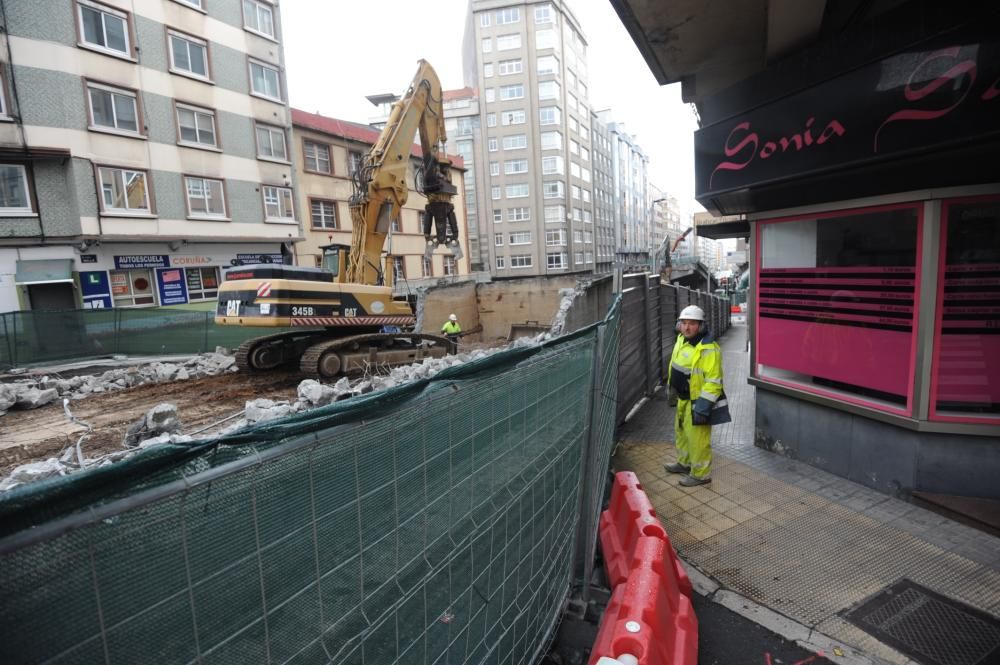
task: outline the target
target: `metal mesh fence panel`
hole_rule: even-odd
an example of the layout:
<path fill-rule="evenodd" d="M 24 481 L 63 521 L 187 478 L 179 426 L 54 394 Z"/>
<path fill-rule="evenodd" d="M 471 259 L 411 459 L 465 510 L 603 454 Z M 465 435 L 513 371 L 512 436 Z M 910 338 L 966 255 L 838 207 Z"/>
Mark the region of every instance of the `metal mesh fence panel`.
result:
<path fill-rule="evenodd" d="M 619 324 L 613 315 L 598 340 L 598 325 L 537 349 L 516 349 L 442 372 L 437 377 L 314 410 L 212 442 L 152 448 L 123 463 L 16 489 L 0 499 L 0 617 L 7 639 L 0 641 L 0 661 L 7 663 L 333 663 L 342 664 L 441 663 L 534 663 L 557 619 L 571 581 L 582 501 L 582 481 L 591 482 L 606 471 L 613 439 Z M 586 522 L 596 521 L 595 499 L 589 495 Z M 593 451 L 593 463 L 580 465 L 585 449 Z"/>
<path fill-rule="evenodd" d="M 16 312 L 0 315 L 0 368 L 119 354 L 133 355 L 188 354 L 210 351 L 219 346 L 234 348 L 246 339 L 259 335 L 280 332 L 281 328 L 254 328 L 214 325 L 214 312 L 152 308 L 142 309 L 79 310 Z"/>

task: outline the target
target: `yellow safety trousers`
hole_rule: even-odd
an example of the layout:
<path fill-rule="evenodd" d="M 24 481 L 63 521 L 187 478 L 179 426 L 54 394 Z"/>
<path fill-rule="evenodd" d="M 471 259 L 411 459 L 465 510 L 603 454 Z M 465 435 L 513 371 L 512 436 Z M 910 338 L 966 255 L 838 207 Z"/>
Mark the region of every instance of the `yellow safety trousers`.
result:
<path fill-rule="evenodd" d="M 710 443 L 711 431 L 711 425 L 694 425 L 692 421 L 692 400 L 678 399 L 676 409 L 675 432 L 675 443 L 678 463 L 690 467 L 690 475 L 695 478 L 705 478 L 711 475 L 712 451 Z"/>

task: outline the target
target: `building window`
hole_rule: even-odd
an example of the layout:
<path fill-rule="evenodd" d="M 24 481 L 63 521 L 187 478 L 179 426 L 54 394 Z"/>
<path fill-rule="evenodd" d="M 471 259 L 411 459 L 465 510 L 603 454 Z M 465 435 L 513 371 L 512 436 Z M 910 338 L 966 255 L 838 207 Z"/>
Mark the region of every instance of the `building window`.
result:
<path fill-rule="evenodd" d="M 945 201 L 942 207 L 940 251 L 941 255 L 935 326 L 935 345 L 931 371 L 930 420 L 1000 424 L 1000 321 L 997 314 L 998 267 L 1000 263 L 1000 198 L 994 197 Z"/>
<path fill-rule="evenodd" d="M 268 3 L 257 0 L 243 0 L 244 26 L 246 29 L 267 37 L 271 39 L 275 39 L 275 35 L 273 9 Z"/>
<path fill-rule="evenodd" d="M 518 32 L 514 34 L 504 35 L 497 37 L 497 51 L 519 49 L 521 46 L 521 36 Z"/>
<path fill-rule="evenodd" d="M 481 49 L 483 53 L 490 53 L 492 50 L 492 38 L 483 38 L 481 44 Z"/>
<path fill-rule="evenodd" d="M 544 206 L 544 221 L 547 223 L 559 223 L 565 221 L 565 206 L 561 205 L 554 206 Z"/>
<path fill-rule="evenodd" d="M 520 231 L 518 232 L 513 232 L 509 234 L 509 245 L 522 245 L 531 244 L 531 231 Z"/>
<path fill-rule="evenodd" d="M 524 198 L 529 196 L 529 187 L 527 183 L 517 183 L 515 184 L 510 184 L 506 186 L 506 198 Z"/>
<path fill-rule="evenodd" d="M 561 124 L 561 117 L 560 108 L 553 106 L 548 107 L 543 107 L 539 109 L 539 120 L 541 125 Z"/>
<path fill-rule="evenodd" d="M 322 174 L 332 174 L 331 170 L 330 149 L 328 145 L 307 140 L 303 141 L 304 165 L 304 171 Z"/>
<path fill-rule="evenodd" d="M 917 247 L 920 234 L 922 204 L 832 212 L 813 216 L 758 222 L 757 229 L 760 256 L 756 278 L 759 316 L 755 375 L 763 381 L 790 386 L 842 400 L 862 401 L 873 408 L 908 416 L 912 405 L 911 371 L 913 362 L 916 284 L 919 280 Z"/>
<path fill-rule="evenodd" d="M 278 69 L 272 66 L 253 60 L 249 60 L 249 66 L 251 85 L 251 94 L 282 102 L 280 83 L 280 74 Z"/>
<path fill-rule="evenodd" d="M 168 34 L 168 41 L 170 53 L 170 71 L 208 80 L 210 79 L 209 68 L 208 47 L 205 41 L 180 33 L 170 30 Z"/>
<path fill-rule="evenodd" d="M 591 201 L 591 194 L 590 190 L 584 189 L 581 190 L 582 196 L 582 200 L 586 203 Z"/>
<path fill-rule="evenodd" d="M 421 264 L 422 270 L 422 277 L 433 277 L 433 264 L 432 260 L 423 255 Z"/>
<path fill-rule="evenodd" d="M 511 7 L 498 10 L 496 13 L 496 25 L 505 25 L 520 23 L 520 7 Z"/>
<path fill-rule="evenodd" d="M 547 131 L 541 133 L 541 146 L 542 150 L 561 149 L 563 145 L 561 132 L 555 131 Z"/>
<path fill-rule="evenodd" d="M 498 176 L 500 172 L 499 162 L 495 161 L 491 161 L 489 164 L 490 176 Z"/>
<path fill-rule="evenodd" d="M 175 0 L 183 4 L 188 5 L 197 9 L 203 9 L 203 5 L 202 0 Z"/>
<path fill-rule="evenodd" d="M 514 222 L 530 221 L 530 208 L 526 207 L 516 207 L 508 209 L 508 217 L 509 221 Z"/>
<path fill-rule="evenodd" d="M 570 153 L 578 156 L 580 146 L 578 142 L 574 139 L 570 139 Z"/>
<path fill-rule="evenodd" d="M 217 267 L 202 267 L 200 268 L 189 268 L 185 269 L 185 279 L 187 287 L 189 301 L 198 301 L 211 300 L 217 298 L 219 280 Z"/>
<path fill-rule="evenodd" d="M 310 215 L 311 225 L 313 229 L 326 229 L 330 230 L 337 229 L 337 215 L 335 202 L 330 200 L 314 199 L 310 199 Z"/>
<path fill-rule="evenodd" d="M 506 175 L 528 173 L 528 159 L 516 159 L 514 160 L 507 160 L 504 164 L 504 171 Z"/>
<path fill-rule="evenodd" d="M 258 157 L 268 159 L 272 159 L 287 162 L 288 156 L 284 130 L 280 128 L 266 125 L 258 124 L 256 127 L 256 133 Z"/>
<path fill-rule="evenodd" d="M 547 23 L 552 23 L 554 19 L 553 11 L 551 5 L 536 5 L 534 11 L 536 24 Z"/>
<path fill-rule="evenodd" d="M 489 78 L 493 76 L 494 72 L 494 68 L 492 63 L 485 63 L 484 66 L 484 78 Z"/>
<path fill-rule="evenodd" d="M 571 185 L 571 193 L 572 199 L 576 200 L 580 200 L 580 195 L 581 189 L 576 185 Z"/>
<path fill-rule="evenodd" d="M 494 152 L 498 150 L 497 139 L 494 137 L 488 137 L 488 152 Z"/>
<path fill-rule="evenodd" d="M 100 4 L 84 0 L 79 0 L 77 4 L 79 25 L 79 34 L 83 46 L 110 54 L 130 58 L 132 52 L 128 13 Z"/>
<path fill-rule="evenodd" d="M 487 127 L 495 127 L 497 123 L 496 117 L 496 113 L 492 112 L 487 114 Z"/>
<path fill-rule="evenodd" d="M 554 230 L 547 230 L 545 233 L 545 242 L 546 246 L 566 246 L 566 233 L 564 229 L 556 229 Z"/>
<path fill-rule="evenodd" d="M 510 60 L 501 60 L 498 64 L 498 73 L 501 75 L 508 75 L 521 73 L 523 70 L 523 61 L 520 59 L 514 59 Z"/>
<path fill-rule="evenodd" d="M 499 247 L 504 245 L 504 239 L 503 233 L 494 233 L 494 242 L 495 246 Z"/>
<path fill-rule="evenodd" d="M 480 14 L 480 27 L 490 27 L 491 21 L 490 15 L 487 11 Z"/>
<path fill-rule="evenodd" d="M 564 251 L 560 253 L 546 253 L 546 264 L 548 269 L 564 269 L 568 267 L 567 262 L 567 255 Z"/>
<path fill-rule="evenodd" d="M 226 211 L 224 191 L 224 185 L 222 180 L 193 177 L 185 177 L 185 184 L 189 217 L 226 217 Z"/>
<path fill-rule="evenodd" d="M 505 86 L 500 87 L 501 100 L 507 100 L 520 99 L 524 97 L 524 86 L 520 84 Z"/>
<path fill-rule="evenodd" d="M 290 188 L 271 186 L 262 186 L 261 188 L 265 211 L 265 221 L 294 222 L 294 215 L 292 191 Z"/>
<path fill-rule="evenodd" d="M 137 135 L 141 135 L 137 102 L 137 93 L 131 90 L 116 88 L 91 82 L 87 83 L 90 111 L 91 129 L 116 131 Z"/>
<path fill-rule="evenodd" d="M 127 169 L 108 167 L 101 167 L 98 169 L 101 192 L 102 211 L 106 213 L 125 214 L 149 214 L 151 210 L 147 184 L 147 172 Z"/>
<path fill-rule="evenodd" d="M 556 31 L 551 29 L 546 29 L 544 30 L 537 30 L 535 33 L 535 45 L 536 49 L 541 49 L 558 48 L 558 40 Z M 569 54 L 573 53 L 571 51 L 567 50 L 565 50 Z M 567 61 L 569 61 L 569 55 L 567 55 Z"/>
<path fill-rule="evenodd" d="M 393 256 L 393 281 L 396 282 L 405 280 L 406 276 L 405 271 L 405 264 L 404 257 L 398 256 Z"/>
<path fill-rule="evenodd" d="M 571 214 L 573 221 L 581 221 L 582 217 L 582 209 L 574 207 Z M 578 242 L 582 241 L 582 231 L 575 231 L 575 238 Z"/>
<path fill-rule="evenodd" d="M 512 135 L 503 137 L 503 146 L 504 150 L 524 149 L 527 145 L 525 134 L 521 134 L 517 135 Z"/>
<path fill-rule="evenodd" d="M 390 229 L 392 233 L 402 233 L 401 219 L 399 215 L 391 220 Z"/>
<path fill-rule="evenodd" d="M 570 171 L 572 176 L 578 178 L 580 177 L 580 168 L 578 164 L 574 162 L 571 162 Z"/>
<path fill-rule="evenodd" d="M 501 113 L 501 119 L 504 126 L 523 124 L 526 122 L 526 115 L 524 110 L 516 110 L 514 111 L 509 111 Z"/>
<path fill-rule="evenodd" d="M 538 56 L 536 64 L 537 74 L 542 75 L 558 74 L 559 66 L 559 61 L 557 57 L 552 55 Z"/>
<path fill-rule="evenodd" d="M 542 158 L 542 173 L 548 175 L 555 174 L 564 175 L 564 160 L 562 156 L 547 156 Z"/>
<path fill-rule="evenodd" d="M 493 103 L 495 100 L 495 88 L 487 88 L 485 91 L 485 99 L 487 103 Z"/>
<path fill-rule="evenodd" d="M 131 270 L 110 270 L 110 283 L 115 307 L 129 307 L 155 304 L 154 283 L 151 269 L 135 269 Z"/>
<path fill-rule="evenodd" d="M 538 94 L 540 100 L 553 99 L 558 99 L 560 92 L 560 85 L 555 81 L 546 81 L 538 83 Z"/>
<path fill-rule="evenodd" d="M 32 203 L 26 166 L 18 164 L 0 164 L 0 216 L 16 216 L 33 214 Z"/>
<path fill-rule="evenodd" d="M 531 268 L 533 263 L 531 255 L 511 255 L 511 268 Z"/>
<path fill-rule="evenodd" d="M 543 198 L 564 198 L 565 194 L 563 181 L 550 181 L 543 183 Z"/>
<path fill-rule="evenodd" d="M 454 256 L 443 256 L 444 275 L 448 276 L 452 276 L 457 274 L 457 262 Z"/>
<path fill-rule="evenodd" d="M 493 223 L 502 223 L 502 209 L 493 209 Z"/>
<path fill-rule="evenodd" d="M 491 186 L 491 200 L 499 200 L 501 197 L 501 186 Z"/>
<path fill-rule="evenodd" d="M 185 105 L 177 104 L 176 109 L 179 137 L 179 141 L 184 144 L 190 144 L 200 147 L 217 147 L 217 134 L 215 124 L 215 114 L 212 110 Z"/>
<path fill-rule="evenodd" d="M 505 256 L 496 256 L 495 261 L 496 269 L 500 270 L 505 269 L 506 265 L 505 264 Z"/>

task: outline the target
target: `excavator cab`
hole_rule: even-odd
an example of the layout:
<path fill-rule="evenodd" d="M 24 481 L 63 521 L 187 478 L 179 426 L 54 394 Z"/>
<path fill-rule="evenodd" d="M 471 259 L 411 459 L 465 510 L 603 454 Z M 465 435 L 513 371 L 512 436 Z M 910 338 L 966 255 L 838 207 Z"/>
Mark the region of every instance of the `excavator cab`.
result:
<path fill-rule="evenodd" d="M 334 281 L 340 283 L 345 283 L 346 270 L 341 270 L 342 265 L 346 267 L 350 249 L 349 245 L 337 243 L 327 244 L 319 247 L 322 252 L 322 268 L 334 276 Z"/>

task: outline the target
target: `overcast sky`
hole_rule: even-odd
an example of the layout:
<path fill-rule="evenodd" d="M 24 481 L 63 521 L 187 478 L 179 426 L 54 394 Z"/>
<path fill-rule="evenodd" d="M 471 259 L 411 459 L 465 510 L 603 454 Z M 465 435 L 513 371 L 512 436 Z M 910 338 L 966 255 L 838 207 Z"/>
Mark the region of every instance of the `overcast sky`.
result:
<path fill-rule="evenodd" d="M 416 61 L 423 57 L 435 68 L 445 89 L 462 88 L 462 44 L 468 0 L 375 0 L 346 1 L 287 0 L 282 3 L 282 26 L 291 106 L 327 116 L 366 123 L 377 111 L 364 97 L 381 93 L 403 94 L 416 70 Z M 692 131 L 697 127 L 692 110 L 680 100 L 680 84 L 660 87 L 607 0 L 572 0 L 570 6 L 580 22 L 588 44 L 589 102 L 593 109 L 610 108 L 612 120 L 623 123 L 649 157 L 650 184 L 679 197 L 686 215 L 703 209 L 694 200 Z"/>

